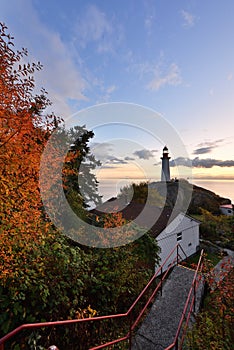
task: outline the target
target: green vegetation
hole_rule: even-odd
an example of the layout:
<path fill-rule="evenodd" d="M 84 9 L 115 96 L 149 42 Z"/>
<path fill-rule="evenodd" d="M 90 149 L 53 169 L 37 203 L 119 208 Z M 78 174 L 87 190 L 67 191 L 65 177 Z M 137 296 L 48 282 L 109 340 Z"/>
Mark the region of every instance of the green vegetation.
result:
<path fill-rule="evenodd" d="M 217 265 L 220 260 L 222 259 L 222 255 L 219 253 L 213 253 L 207 250 L 205 250 L 205 258 L 207 262 L 209 262 L 210 269 Z M 200 253 L 202 252 L 199 251 L 194 255 L 183 261 L 183 265 L 194 269 L 198 263 L 200 257 Z"/>
<path fill-rule="evenodd" d="M 211 268 L 216 266 L 223 257 L 222 254 L 218 254 L 207 251 L 205 253 L 205 257 L 206 259 L 209 263 Z"/>
<path fill-rule="evenodd" d="M 192 329 L 188 332 L 186 340 L 186 348 L 193 350 L 205 350 L 210 349 L 214 350 L 233 349 L 234 331 L 234 268 L 224 276 L 224 279 L 218 282 L 215 290 L 212 290 L 206 299 L 204 308 L 201 313 L 197 317 L 196 322 Z M 207 282 L 210 287 L 214 283 L 212 275 L 211 275 Z"/>
<path fill-rule="evenodd" d="M 206 210 L 212 213 L 212 214 L 219 215 L 220 213 L 220 209 L 219 209 L 221 204 L 226 204 L 230 203 L 230 200 L 226 198 L 223 198 L 211 191 L 201 187 L 194 185 L 189 185 L 192 186 L 192 196 L 188 211 L 190 213 L 188 214 L 202 215 L 202 212 L 201 208 Z"/>
<path fill-rule="evenodd" d="M 40 96 L 33 94 L 34 84 L 33 74 L 35 70 L 41 70 L 41 64 L 22 64 L 21 59 L 25 62 L 26 50 L 19 52 L 14 50 L 11 36 L 7 34 L 5 25 L 0 25 L 0 89 L 1 93 L 0 108 L 0 224 L 0 337 L 21 325 L 27 323 L 90 317 L 97 315 L 125 312 L 148 281 L 154 270 L 154 263 L 158 258 L 158 248 L 154 240 L 146 234 L 136 241 L 122 247 L 107 249 L 94 249 L 78 245 L 61 234 L 50 221 L 43 209 L 39 188 L 39 176 L 41 156 L 49 138 L 57 126 L 63 124 L 60 118 L 44 115 L 46 107 L 50 104 L 43 89 Z M 86 207 L 87 199 L 96 202 L 100 201 L 96 192 L 97 182 L 91 171 L 98 164 L 88 150 L 88 142 L 93 135 L 92 131 L 87 131 L 84 126 L 79 126 L 66 133 L 61 126 L 60 132 L 70 146 L 63 168 L 63 190 L 74 211 L 84 220 L 90 220 Z M 124 331 L 122 324 L 109 321 L 105 323 L 62 327 L 44 328 L 36 331 L 28 330 L 19 334 L 5 345 L 5 349 L 17 350 L 21 349 L 42 350 L 54 343 L 61 349 L 77 350 L 96 345 L 106 340 L 117 337 Z M 61 161 L 60 149 L 56 143 L 52 149 L 50 161 L 47 169 L 50 176 L 45 183 L 50 196 L 57 202 L 57 185 L 61 180 L 53 168 L 57 160 Z M 113 216 L 107 219 L 107 224 L 118 225 L 122 218 Z M 86 183 L 81 192 L 77 180 L 78 172 Z M 85 164 L 82 175 L 77 168 L 83 160 Z M 61 210 L 57 215 L 64 215 L 61 204 Z M 114 242 L 119 237 L 113 237 Z"/>
<path fill-rule="evenodd" d="M 93 131 L 89 131 L 83 126 L 75 126 L 68 131 L 66 131 L 61 127 L 60 133 L 63 139 L 66 139 L 66 142 L 69 148 L 68 154 L 69 158 L 65 165 L 66 171 L 64 171 L 64 176 L 63 180 L 65 185 L 65 194 L 71 206 L 80 201 L 83 208 L 88 207 L 88 203 L 96 204 L 97 205 L 101 203 L 101 199 L 97 192 L 98 183 L 92 171 L 100 164 L 90 152 L 90 147 L 87 145 L 94 136 Z M 72 209 L 76 211 L 76 207 Z M 77 181 L 78 177 L 80 181 Z"/>
<path fill-rule="evenodd" d="M 122 188 L 120 190 L 119 198 L 123 198 L 128 200 L 128 201 L 132 200 L 139 203 L 146 203 L 146 201 L 151 205 L 159 206 L 159 207 L 164 205 L 164 200 L 163 196 L 161 196 L 156 188 L 149 187 L 149 182 L 142 182 L 138 184 L 133 183 L 129 187 L 129 185 L 125 186 Z"/>
<path fill-rule="evenodd" d="M 34 83 L 33 75 L 35 70 L 41 70 L 41 64 L 21 64 L 22 58 L 25 63 L 26 50 L 14 52 L 11 36 L 6 33 L 6 27 L 0 24 L 0 89 L 1 93 L 0 108 L 0 179 L 1 183 L 0 194 L 0 241 L 1 245 L 0 258 L 0 337 L 22 324 L 27 323 L 91 317 L 97 315 L 109 314 L 125 312 L 148 281 L 154 270 L 154 265 L 158 258 L 158 248 L 154 240 L 147 234 L 131 244 L 111 249 L 97 249 L 80 246 L 61 234 L 50 221 L 43 209 L 39 188 L 40 159 L 49 138 L 57 126 L 62 124 L 62 120 L 52 115 L 44 116 L 45 109 L 50 103 L 44 90 L 38 95 L 33 95 Z M 86 130 L 84 126 L 78 126 L 66 133 L 61 126 L 60 132 L 70 146 L 63 169 L 63 186 L 64 192 L 73 210 L 85 221 L 91 219 L 86 207 L 87 201 L 98 202 L 96 178 L 92 175 L 92 170 L 98 164 L 89 151 L 88 142 L 93 136 L 92 131 Z M 53 343 L 58 344 L 59 348 L 72 350 L 85 349 L 124 334 L 128 326 L 120 321 L 115 322 L 109 321 L 96 324 L 86 324 L 22 332 L 6 344 L 5 349 L 17 350 L 22 349 L 43 350 Z M 221 244 L 234 246 L 230 238 L 233 231 L 233 218 L 214 219 L 211 213 L 204 212 L 203 237 L 211 239 L 223 238 Z M 222 311 L 220 318 L 222 334 L 228 342 L 232 335 L 229 327 L 232 317 L 228 296 L 231 290 L 222 295 L 226 309 L 220 308 L 219 299 L 215 294 L 214 307 L 218 306 L 218 312 Z M 57 201 L 57 185 L 61 179 L 51 175 L 52 180 L 48 179 L 48 193 Z M 144 204 L 146 198 L 146 183 L 134 186 L 134 196 Z M 104 223 L 109 228 L 124 222 L 121 217 L 113 215 L 107 217 Z M 154 205 L 163 202 L 157 190 L 152 189 L 150 200 Z M 62 159 L 58 148 L 55 144 L 49 165 L 53 168 L 55 158 Z M 87 185 L 77 184 L 78 173 Z M 81 162 L 85 163 L 82 176 L 78 169 Z M 129 187 L 122 190 L 121 196 L 129 195 Z M 118 242 L 119 237 L 113 237 L 113 242 Z M 234 286 L 225 279 L 228 287 Z"/>
<path fill-rule="evenodd" d="M 202 215 L 198 217 L 201 222 L 200 229 L 201 237 L 214 243 L 218 243 L 219 246 L 233 250 L 234 250 L 234 216 L 217 215 L 219 216 L 214 215 L 206 210 L 201 209 Z"/>

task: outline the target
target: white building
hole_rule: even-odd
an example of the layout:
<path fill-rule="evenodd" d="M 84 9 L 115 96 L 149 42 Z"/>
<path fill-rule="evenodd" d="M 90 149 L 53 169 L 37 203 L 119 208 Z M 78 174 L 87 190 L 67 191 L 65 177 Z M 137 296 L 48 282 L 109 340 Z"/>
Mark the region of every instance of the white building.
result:
<path fill-rule="evenodd" d="M 124 199 L 117 199 L 117 198 L 106 202 L 94 210 L 92 212 L 99 216 L 106 212 L 121 212 L 123 217 L 129 222 L 134 220 L 141 228 L 148 229 L 151 235 L 157 242 L 161 250 L 159 256 L 162 264 L 174 247 L 179 243 L 184 251 L 186 256 L 179 250 L 182 260 L 196 253 L 199 248 L 199 226 L 200 222 L 189 216 L 181 212 L 174 213 L 172 209 L 167 207 L 161 208 L 151 205 L 147 205 L 145 208 L 145 204 L 132 201 L 126 205 Z M 173 260 L 176 256 L 176 249 L 165 266 L 164 271 Z M 144 216 L 142 214 L 144 210 Z"/>
<path fill-rule="evenodd" d="M 177 243 L 179 243 L 187 257 L 188 257 L 196 253 L 199 249 L 199 228 L 200 222 L 189 216 L 181 212 L 157 235 L 156 240 L 161 250 L 160 254 L 161 262 L 165 260 Z M 170 263 L 175 259 L 177 253 L 176 250 L 168 260 L 165 266 L 164 271 Z M 185 255 L 184 255 L 179 248 L 179 252 L 182 258 L 185 259 Z"/>
<path fill-rule="evenodd" d="M 233 208 L 232 204 L 228 204 L 226 205 L 222 205 L 220 206 L 220 210 L 223 215 L 232 216 L 233 214 Z"/>
<path fill-rule="evenodd" d="M 172 208 L 166 207 L 162 208 L 156 205 L 146 205 L 133 200 L 130 203 L 122 198 L 113 198 L 92 211 L 97 217 L 104 215 L 102 213 L 121 212 L 123 217 L 129 222 L 133 220 L 141 227 L 145 229 L 147 228 L 151 235 L 157 242 L 161 250 L 160 255 L 161 263 L 163 263 L 178 242 L 186 255 L 186 256 L 180 251 L 182 259 L 184 259 L 196 253 L 199 248 L 199 228 L 200 222 L 182 212 L 174 212 Z M 170 181 L 170 169 L 168 148 L 165 146 L 163 150 L 161 176 L 161 181 L 168 182 Z M 177 252 L 175 251 L 168 260 L 164 270 L 175 259 Z"/>

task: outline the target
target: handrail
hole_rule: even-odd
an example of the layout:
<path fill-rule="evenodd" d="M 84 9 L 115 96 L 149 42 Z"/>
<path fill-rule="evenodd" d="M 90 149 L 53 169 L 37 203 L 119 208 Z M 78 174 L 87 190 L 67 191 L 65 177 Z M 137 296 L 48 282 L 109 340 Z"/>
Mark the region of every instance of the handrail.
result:
<path fill-rule="evenodd" d="M 195 305 L 196 291 L 198 287 L 197 278 L 198 273 L 201 268 L 201 271 L 203 266 L 202 262 L 204 251 L 203 249 L 202 249 L 197 266 L 193 279 L 184 308 L 182 314 L 177 330 L 173 343 L 168 346 L 165 350 L 169 350 L 175 347 L 177 350 L 178 348 L 178 341 L 182 326 L 189 304 L 190 299 L 193 292 L 193 295 L 188 314 L 186 318 L 185 329 L 186 331 L 188 324 L 191 315 L 192 309 Z M 183 343 L 185 334 L 185 330 L 182 336 L 180 350 Z"/>
<path fill-rule="evenodd" d="M 124 314 L 116 314 L 103 316 L 91 317 L 93 318 L 76 319 L 57 321 L 43 322 L 27 324 L 24 324 L 16 328 L 4 336 L 0 339 L 0 345 L 1 345 L 21 331 L 27 329 L 37 328 L 48 327 L 71 324 L 84 322 L 91 321 L 95 321 L 105 319 L 111 319 L 115 318 L 126 317 L 127 313 L 122 313 Z"/>
<path fill-rule="evenodd" d="M 184 250 L 180 244 L 177 244 L 178 248 L 179 246 L 181 250 L 182 251 L 186 258 L 188 258 L 187 255 Z"/>
<path fill-rule="evenodd" d="M 129 314 L 137 303 L 141 297 L 148 288 L 149 286 L 162 270 L 162 269 L 165 265 L 173 253 L 174 253 L 178 246 L 182 249 L 183 248 L 179 245 L 181 244 L 176 244 L 174 248 L 171 251 L 167 257 L 164 261 L 163 264 L 159 266 L 155 273 L 150 280 L 146 286 L 142 291 L 133 304 L 132 304 L 127 313 Z M 186 254 L 185 255 L 187 258 Z"/>
<path fill-rule="evenodd" d="M 44 327 L 48 327 L 66 325 L 71 324 L 88 322 L 95 321 L 100 321 L 106 319 L 114 319 L 124 317 L 128 317 L 131 313 L 134 308 L 153 282 L 159 275 L 161 273 L 160 281 L 154 290 L 141 311 L 138 316 L 134 323 L 130 325 L 130 329 L 126 336 L 112 341 L 92 348 L 89 350 L 96 350 L 101 349 L 128 339 L 131 341 L 131 334 L 134 329 L 140 320 L 145 311 L 160 287 L 162 288 L 162 284 L 169 271 L 176 262 L 178 263 L 178 255 L 182 259 L 178 252 L 179 247 L 187 259 L 187 256 L 180 244 L 177 243 L 166 258 L 161 266 L 159 266 L 155 273 L 139 295 L 130 307 L 126 313 L 117 314 L 101 316 L 79 319 L 56 321 L 44 322 L 38 323 L 24 324 L 16 328 L 4 336 L 0 340 L 0 349 L 4 350 L 4 343 L 17 334 L 22 331 L 26 329 L 32 329 Z M 176 256 L 173 260 L 169 265 L 163 276 L 162 277 L 163 268 L 170 258 L 176 249 L 177 253 Z"/>
<path fill-rule="evenodd" d="M 92 348 L 88 350 L 97 350 L 105 348 L 105 347 L 113 345 L 120 342 L 131 338 L 131 334 L 135 327 L 136 327 L 145 311 L 155 295 L 161 286 L 169 271 L 176 262 L 178 257 L 176 256 L 173 260 L 169 265 L 163 276 L 153 292 L 147 301 L 144 307 L 143 307 L 134 323 L 130 326 L 130 330 L 125 337 L 118 339 L 112 341 Z M 172 255 L 177 249 L 177 256 L 178 254 L 178 248 L 182 248 L 181 249 L 187 259 L 187 256 L 180 244 L 176 244 L 175 246 L 164 261 L 164 263 L 159 267 L 158 268 L 148 283 L 137 298 L 133 303 L 129 309 L 126 314 L 126 316 L 129 316 L 131 312 L 141 298 L 156 278 L 161 271 L 161 277 L 162 275 L 163 268 L 168 261 Z"/>

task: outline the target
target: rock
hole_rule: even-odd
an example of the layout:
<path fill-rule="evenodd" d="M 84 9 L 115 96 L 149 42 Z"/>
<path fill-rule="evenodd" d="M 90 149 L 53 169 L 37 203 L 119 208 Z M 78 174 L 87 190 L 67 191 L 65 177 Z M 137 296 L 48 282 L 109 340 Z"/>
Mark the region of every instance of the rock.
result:
<path fill-rule="evenodd" d="M 173 207 L 178 200 L 182 203 L 184 198 L 188 198 L 188 196 L 191 196 L 191 200 L 189 205 L 188 212 L 190 214 L 200 214 L 201 212 L 200 208 L 207 210 L 214 214 L 220 214 L 219 206 L 223 204 L 231 204 L 231 199 L 221 197 L 213 192 L 204 188 L 194 185 L 193 185 L 186 180 L 182 180 L 167 182 L 152 182 L 149 186 L 156 188 L 160 195 L 165 198 L 166 196 L 166 206 Z"/>

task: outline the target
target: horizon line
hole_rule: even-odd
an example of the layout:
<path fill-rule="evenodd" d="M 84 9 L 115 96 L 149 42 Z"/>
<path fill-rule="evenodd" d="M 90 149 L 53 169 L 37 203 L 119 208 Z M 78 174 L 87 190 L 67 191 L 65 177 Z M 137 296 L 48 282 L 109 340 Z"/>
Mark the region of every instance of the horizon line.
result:
<path fill-rule="evenodd" d="M 194 177 L 182 177 L 176 178 L 178 177 L 172 177 L 171 180 L 176 179 L 181 180 L 181 179 L 189 181 L 198 180 L 221 180 L 234 181 L 234 175 L 233 177 L 229 177 L 213 176 L 215 177 L 209 176 L 196 176 Z M 128 181 L 141 180 L 146 182 L 159 181 L 159 182 L 161 181 L 160 179 L 156 179 L 150 178 L 148 179 L 140 177 L 131 178 L 125 177 L 126 178 L 118 177 L 105 177 L 107 178 L 102 178 L 97 181 L 99 182 L 103 180 L 115 180 Z"/>

